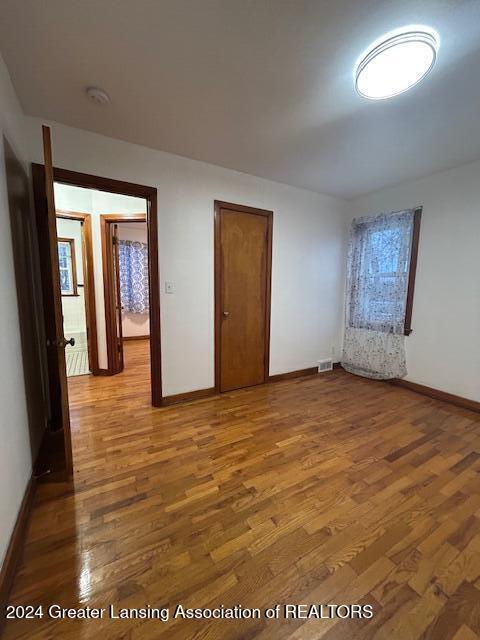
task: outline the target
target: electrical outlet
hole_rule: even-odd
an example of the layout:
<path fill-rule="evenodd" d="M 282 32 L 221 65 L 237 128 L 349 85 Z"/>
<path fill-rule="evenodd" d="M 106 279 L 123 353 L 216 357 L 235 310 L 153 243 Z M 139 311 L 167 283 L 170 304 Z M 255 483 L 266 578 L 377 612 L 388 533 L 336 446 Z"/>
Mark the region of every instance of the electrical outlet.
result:
<path fill-rule="evenodd" d="M 165 293 L 168 294 L 173 294 L 175 291 L 175 287 L 173 282 L 171 282 L 165 281 Z"/>

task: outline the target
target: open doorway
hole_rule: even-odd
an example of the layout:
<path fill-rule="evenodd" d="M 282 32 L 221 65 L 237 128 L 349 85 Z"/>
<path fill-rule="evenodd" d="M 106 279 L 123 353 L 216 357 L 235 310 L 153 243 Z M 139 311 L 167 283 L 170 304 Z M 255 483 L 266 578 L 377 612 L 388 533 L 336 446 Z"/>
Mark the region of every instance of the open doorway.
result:
<path fill-rule="evenodd" d="M 124 368 L 124 343 L 134 339 L 149 340 L 150 332 L 149 241 L 148 234 L 147 199 L 113 192 L 108 192 L 54 181 L 57 222 L 57 238 L 64 335 L 66 340 L 65 353 L 67 375 L 68 379 L 87 374 L 109 376 L 121 373 Z M 144 359 L 149 360 L 149 348 L 144 353 Z M 148 393 L 148 381 L 144 382 Z"/>
<path fill-rule="evenodd" d="M 102 242 L 104 284 L 106 341 L 109 369 L 109 374 L 117 374 L 124 370 L 127 351 L 130 355 L 142 351 L 141 343 L 150 339 L 150 329 L 149 310 L 150 306 L 148 260 L 149 249 L 146 216 L 140 212 L 125 215 L 115 214 L 101 214 L 100 219 Z"/>
<path fill-rule="evenodd" d="M 120 355 L 123 368 L 130 372 L 131 368 L 136 367 L 138 362 L 144 362 L 149 350 L 150 331 L 149 310 L 148 237 L 146 220 L 139 217 L 115 223 L 116 245 L 118 268 L 116 272 L 116 285 L 115 289 L 120 303 Z"/>
<path fill-rule="evenodd" d="M 146 220 L 142 221 L 124 222 L 117 223 L 117 229 L 119 245 L 120 290 L 122 313 L 122 333 L 123 343 L 134 340 L 149 340 L 150 335 L 149 320 L 148 271 L 148 237 Z"/>
<path fill-rule="evenodd" d="M 50 434 L 59 433 L 64 444 L 63 464 L 68 476 L 72 473 L 72 443 L 70 421 L 70 413 L 75 407 L 75 392 L 72 393 L 73 403 L 69 401 L 69 392 L 73 389 L 71 385 L 102 388 L 99 398 L 113 398 L 121 376 L 117 376 L 110 359 L 107 343 L 108 314 L 105 295 L 105 282 L 110 279 L 110 270 L 104 271 L 104 255 L 102 251 L 102 216 L 117 217 L 115 231 L 118 236 L 118 226 L 133 216 L 147 234 L 146 251 L 147 275 L 144 279 L 148 293 L 148 340 L 137 340 L 145 346 L 137 361 L 137 366 L 130 369 L 136 388 L 148 394 L 142 402 L 149 402 L 150 390 L 152 406 L 162 406 L 160 336 L 160 307 L 158 261 L 157 195 L 156 188 L 55 168 L 51 164 L 50 133 L 48 127 L 43 127 L 45 165 L 32 164 L 33 185 L 40 255 L 48 363 L 48 379 L 51 402 Z M 88 357 L 88 369 L 83 365 L 82 375 L 70 375 L 67 384 L 68 350 L 76 346 Z M 72 307 L 73 298 L 83 298 L 83 317 L 77 317 L 77 322 L 65 312 L 68 304 Z M 123 357 L 123 345 L 122 328 L 127 321 L 120 312 L 116 335 L 120 335 L 120 345 Z M 67 190 L 76 189 L 77 202 L 66 201 Z M 81 226 L 67 228 L 62 221 L 80 220 Z M 89 255 L 86 229 L 91 226 L 91 255 Z M 62 462 L 57 456 L 60 465 L 48 464 L 61 472 Z M 117 295 L 121 311 L 120 288 L 118 284 Z M 94 206 L 87 206 L 88 199 L 96 201 Z M 112 280 L 117 283 L 114 271 Z M 74 335 L 68 336 L 69 328 Z"/>
<path fill-rule="evenodd" d="M 57 209 L 56 216 L 57 241 L 64 335 L 68 337 L 68 343 L 65 348 L 65 356 L 67 377 L 90 374 L 98 375 L 98 351 L 96 322 L 96 312 L 91 214 L 86 212 L 76 212 Z"/>

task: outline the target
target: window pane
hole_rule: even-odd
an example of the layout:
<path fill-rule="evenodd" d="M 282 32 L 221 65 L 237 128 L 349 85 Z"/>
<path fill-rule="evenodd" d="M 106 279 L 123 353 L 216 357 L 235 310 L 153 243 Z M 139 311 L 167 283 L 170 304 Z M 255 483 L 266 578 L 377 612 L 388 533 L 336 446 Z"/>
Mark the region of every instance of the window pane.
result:
<path fill-rule="evenodd" d="M 351 284 L 349 292 L 349 318 L 351 327 L 385 331 L 401 332 L 404 325 L 413 220 L 413 212 L 401 212 L 400 214 L 382 215 L 375 218 L 363 219 L 354 225 L 352 254 L 353 258 L 349 276 Z"/>
<path fill-rule="evenodd" d="M 63 295 L 70 295 L 74 294 L 72 265 L 71 246 L 70 242 L 60 241 L 58 243 L 59 269 L 61 293 Z"/>

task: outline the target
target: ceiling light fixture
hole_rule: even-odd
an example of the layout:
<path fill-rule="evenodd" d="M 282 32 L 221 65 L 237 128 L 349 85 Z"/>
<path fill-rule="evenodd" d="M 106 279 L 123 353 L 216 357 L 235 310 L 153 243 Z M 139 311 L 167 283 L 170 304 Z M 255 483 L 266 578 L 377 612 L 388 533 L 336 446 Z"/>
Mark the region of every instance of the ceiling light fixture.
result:
<path fill-rule="evenodd" d="M 435 63 L 439 46 L 439 35 L 430 28 L 422 27 L 406 27 L 385 35 L 370 46 L 359 59 L 355 67 L 355 89 L 361 96 L 374 100 L 386 99 L 404 92 L 420 82 L 432 69 Z"/>
<path fill-rule="evenodd" d="M 93 102 L 99 105 L 103 105 L 110 102 L 110 98 L 108 94 L 104 90 L 100 88 L 91 86 L 86 89 L 86 93 L 88 98 Z"/>

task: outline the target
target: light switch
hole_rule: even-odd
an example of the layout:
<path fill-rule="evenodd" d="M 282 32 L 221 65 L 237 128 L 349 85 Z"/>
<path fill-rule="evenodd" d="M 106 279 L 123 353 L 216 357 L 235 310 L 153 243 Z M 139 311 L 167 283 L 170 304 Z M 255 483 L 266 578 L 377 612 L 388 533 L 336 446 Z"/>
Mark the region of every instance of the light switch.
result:
<path fill-rule="evenodd" d="M 168 294 L 173 294 L 175 291 L 175 287 L 173 282 L 171 282 L 165 281 L 165 293 Z"/>

